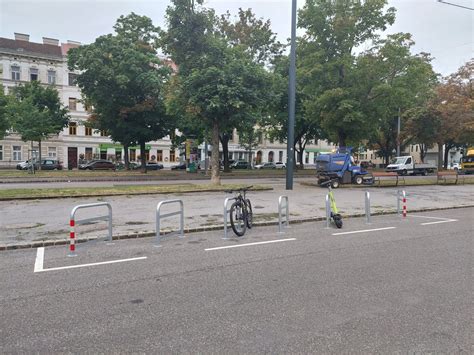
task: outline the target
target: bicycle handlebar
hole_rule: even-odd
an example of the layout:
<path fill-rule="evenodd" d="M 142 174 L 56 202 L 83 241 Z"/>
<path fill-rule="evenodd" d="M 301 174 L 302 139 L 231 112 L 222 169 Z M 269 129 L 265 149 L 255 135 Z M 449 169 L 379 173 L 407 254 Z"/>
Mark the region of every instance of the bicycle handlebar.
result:
<path fill-rule="evenodd" d="M 249 186 L 237 189 L 228 190 L 224 190 L 225 193 L 233 193 L 235 191 L 246 191 L 250 190 L 253 186 L 252 184 L 251 186 Z"/>

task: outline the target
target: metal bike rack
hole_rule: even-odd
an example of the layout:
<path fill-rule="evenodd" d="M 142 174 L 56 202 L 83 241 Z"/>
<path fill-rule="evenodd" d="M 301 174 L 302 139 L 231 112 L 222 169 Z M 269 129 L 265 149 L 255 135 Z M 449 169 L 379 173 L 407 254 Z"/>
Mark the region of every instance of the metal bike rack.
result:
<path fill-rule="evenodd" d="M 371 212 L 370 197 L 370 193 L 371 192 L 367 191 L 365 193 L 365 208 L 366 224 L 370 224 L 371 222 Z"/>
<path fill-rule="evenodd" d="M 161 218 L 168 217 L 180 214 L 180 224 L 179 237 L 184 237 L 184 206 L 183 201 L 178 199 L 172 200 L 167 200 L 159 202 L 157 206 L 156 213 L 156 240 L 155 247 L 160 247 L 161 233 L 160 235 Z M 166 204 L 172 204 L 177 202 L 180 206 L 180 210 L 178 211 L 168 213 L 164 214 L 161 214 L 161 207 Z"/>
<path fill-rule="evenodd" d="M 230 198 L 226 198 L 224 204 L 224 211 L 223 215 L 224 219 L 224 237 L 221 239 L 227 240 L 229 239 L 227 235 L 227 217 L 230 211 L 227 208 L 229 201 L 236 200 L 236 198 L 234 197 L 228 197 Z"/>
<path fill-rule="evenodd" d="M 284 233 L 283 228 L 289 228 L 289 208 L 288 197 L 286 196 L 281 196 L 279 197 L 278 210 L 278 219 L 279 233 Z M 282 213 L 283 209 L 285 209 L 285 213 L 284 214 Z M 284 222 L 281 218 L 285 218 Z M 283 206 L 283 201 L 285 201 L 285 203 Z"/>
<path fill-rule="evenodd" d="M 329 194 L 326 194 L 325 202 L 326 210 L 326 229 L 329 229 L 330 227 L 331 210 L 329 198 Z"/>
<path fill-rule="evenodd" d="M 407 212 L 406 207 L 406 194 L 405 190 L 398 190 L 397 193 L 397 215 L 400 216 L 401 212 L 401 207 L 400 209 L 401 201 L 403 204 L 402 209 L 403 207 L 403 211 L 402 213 L 403 217 L 406 217 Z"/>
<path fill-rule="evenodd" d="M 84 224 L 96 221 L 108 220 L 108 241 L 111 242 L 112 240 L 112 208 L 110 203 L 106 202 L 99 202 L 101 203 L 96 203 L 80 205 L 74 207 L 71 212 L 70 217 L 70 241 L 69 252 L 68 256 L 72 257 L 77 255 L 75 252 L 75 226 Z M 98 207 L 100 206 L 106 206 L 108 209 L 108 215 L 96 217 L 89 218 L 80 220 L 75 220 L 75 214 L 77 210 L 87 208 Z"/>

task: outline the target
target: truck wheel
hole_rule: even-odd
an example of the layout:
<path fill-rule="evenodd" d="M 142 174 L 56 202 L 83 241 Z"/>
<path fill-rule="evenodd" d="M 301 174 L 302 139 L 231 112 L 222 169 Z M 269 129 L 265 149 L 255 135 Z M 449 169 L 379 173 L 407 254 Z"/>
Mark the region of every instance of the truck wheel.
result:
<path fill-rule="evenodd" d="M 339 179 L 333 179 L 331 182 L 332 189 L 333 188 L 335 189 L 338 188 L 340 184 Z"/>
<path fill-rule="evenodd" d="M 402 170 L 401 174 L 402 176 L 406 176 L 407 174 L 407 170 L 405 169 L 403 170 Z"/>
<path fill-rule="evenodd" d="M 363 179 L 362 176 L 356 176 L 355 178 L 355 182 L 357 185 L 361 185 L 363 183 Z"/>

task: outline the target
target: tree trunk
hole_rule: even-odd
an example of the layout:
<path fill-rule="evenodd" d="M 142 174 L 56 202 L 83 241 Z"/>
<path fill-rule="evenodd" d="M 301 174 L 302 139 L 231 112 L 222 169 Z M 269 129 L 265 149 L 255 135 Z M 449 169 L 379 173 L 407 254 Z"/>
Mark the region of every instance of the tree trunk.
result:
<path fill-rule="evenodd" d="M 220 175 L 219 156 L 219 126 L 217 121 L 214 121 L 212 131 L 212 142 L 211 165 L 211 183 L 217 185 L 221 185 Z"/>
<path fill-rule="evenodd" d="M 423 144 L 419 144 L 420 148 L 420 157 L 421 163 L 424 163 L 424 159 L 426 154 L 426 146 Z"/>
<path fill-rule="evenodd" d="M 223 135 L 219 135 L 219 138 L 223 148 L 223 158 L 224 168 L 224 172 L 229 172 L 230 170 L 229 166 L 228 151 L 228 143 L 230 139 L 229 135 L 226 133 L 221 134 Z"/>
<path fill-rule="evenodd" d="M 443 167 L 443 143 L 439 142 L 438 143 L 438 170 L 441 170 Z"/>
<path fill-rule="evenodd" d="M 130 170 L 129 163 L 129 146 L 128 144 L 124 144 L 124 158 L 125 170 Z"/>
<path fill-rule="evenodd" d="M 452 144 L 447 143 L 445 144 L 444 157 L 444 169 L 447 169 L 448 167 L 448 158 L 449 152 L 453 146 Z"/>
<path fill-rule="evenodd" d="M 304 169 L 304 147 L 302 145 L 301 141 L 298 141 L 298 144 L 299 148 L 297 152 L 299 163 L 300 161 L 300 168 L 303 169 Z"/>
<path fill-rule="evenodd" d="M 338 141 L 339 147 L 345 147 L 346 145 L 346 134 L 344 132 L 340 131 L 338 133 Z"/>
<path fill-rule="evenodd" d="M 38 141 L 39 157 L 39 161 L 38 170 L 42 170 L 41 167 L 42 155 L 41 151 L 42 145 L 42 141 L 40 140 Z"/>
<path fill-rule="evenodd" d="M 141 172 L 143 173 L 147 173 L 146 162 L 146 161 L 145 142 L 143 141 L 141 142 L 140 143 L 140 148 Z"/>

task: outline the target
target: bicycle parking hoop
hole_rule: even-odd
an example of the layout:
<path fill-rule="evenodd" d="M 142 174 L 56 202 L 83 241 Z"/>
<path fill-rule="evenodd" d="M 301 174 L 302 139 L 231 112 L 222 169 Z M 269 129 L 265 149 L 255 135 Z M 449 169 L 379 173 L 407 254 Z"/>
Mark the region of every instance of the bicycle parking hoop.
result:
<path fill-rule="evenodd" d="M 161 235 L 160 231 L 161 227 L 161 218 L 168 217 L 176 215 L 180 215 L 180 222 L 179 237 L 182 238 L 184 237 L 184 206 L 183 201 L 178 199 L 172 200 L 165 200 L 158 203 L 156 211 L 156 241 L 154 245 L 156 247 L 160 247 Z M 161 214 L 161 209 L 163 205 L 168 204 L 173 204 L 178 203 L 180 207 L 179 211 L 170 212 L 165 214 Z"/>
<path fill-rule="evenodd" d="M 224 221 L 224 237 L 221 239 L 227 240 L 229 239 L 227 233 L 227 217 L 230 211 L 229 211 L 227 207 L 230 200 L 231 201 L 236 200 L 236 197 L 229 197 L 225 199 L 224 204 L 224 211 L 223 215 Z"/>

